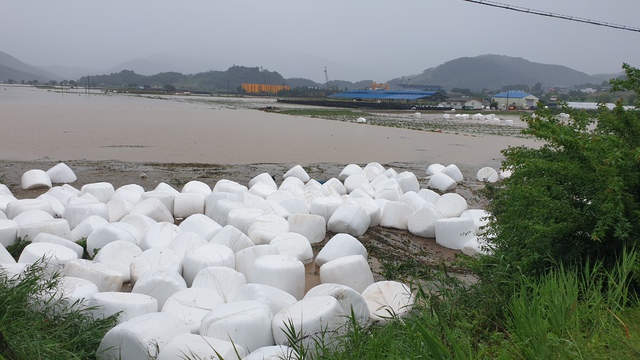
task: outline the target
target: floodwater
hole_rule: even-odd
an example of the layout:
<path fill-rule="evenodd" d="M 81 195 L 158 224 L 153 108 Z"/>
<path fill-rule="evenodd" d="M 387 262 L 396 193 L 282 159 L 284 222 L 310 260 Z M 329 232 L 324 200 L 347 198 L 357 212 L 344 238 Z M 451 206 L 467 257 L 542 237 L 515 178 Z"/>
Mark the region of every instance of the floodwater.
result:
<path fill-rule="evenodd" d="M 258 107 L 276 105 L 274 99 L 244 99 L 199 97 L 188 97 L 189 100 L 204 99 L 212 101 L 186 102 L 184 97 L 147 97 L 111 94 L 62 93 L 29 87 L 0 85 L 0 160 L 33 160 L 45 158 L 58 161 L 73 160 L 118 160 L 140 162 L 165 162 L 231 164 L 275 163 L 306 164 L 326 162 L 340 164 L 378 162 L 433 162 L 477 165 L 488 164 L 496 166 L 502 157 L 500 151 L 509 146 L 534 144 L 531 140 L 491 135 L 461 135 L 420 131 L 270 113 L 247 108 L 247 103 L 252 102 Z M 234 102 L 245 105 L 234 106 Z"/>

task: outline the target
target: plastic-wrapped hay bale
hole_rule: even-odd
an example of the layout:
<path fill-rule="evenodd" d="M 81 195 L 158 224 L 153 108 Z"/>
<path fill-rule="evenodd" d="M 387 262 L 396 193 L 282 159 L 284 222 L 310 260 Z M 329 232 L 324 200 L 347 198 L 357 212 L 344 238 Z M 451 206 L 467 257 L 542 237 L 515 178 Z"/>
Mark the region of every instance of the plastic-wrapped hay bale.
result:
<path fill-rule="evenodd" d="M 360 326 L 365 327 L 370 323 L 370 312 L 367 304 L 362 295 L 351 287 L 344 285 L 332 283 L 324 283 L 311 288 L 307 293 L 304 298 L 308 298 L 314 296 L 333 296 L 339 303 L 344 312 L 349 316 L 353 313 L 356 321 Z"/>
<path fill-rule="evenodd" d="M 56 235 L 42 232 L 44 233 L 40 233 L 33 238 L 32 243 L 44 242 L 57 244 L 58 245 L 64 246 L 76 252 L 78 258 L 82 258 L 84 250 L 82 246 L 66 238 Z"/>
<path fill-rule="evenodd" d="M 296 196 L 280 201 L 279 205 L 286 209 L 289 214 L 309 214 L 309 207 L 306 202 L 304 197 L 300 196 Z"/>
<path fill-rule="evenodd" d="M 375 192 L 374 199 L 386 199 L 392 201 L 397 201 L 403 193 L 403 191 L 400 185 L 396 179 L 388 179 L 378 187 Z"/>
<path fill-rule="evenodd" d="M 58 269 L 62 270 L 66 264 L 70 261 L 78 258 L 76 252 L 64 246 L 50 243 L 41 242 L 43 243 L 30 243 L 22 251 L 18 260 L 19 263 L 27 263 L 31 264 L 44 258 L 46 265 L 54 270 Z"/>
<path fill-rule="evenodd" d="M 179 227 L 182 231 L 189 231 L 198 234 L 202 236 L 207 240 L 212 239 L 222 228 L 222 226 L 209 217 L 205 215 L 201 214 L 192 214 L 184 219 L 180 224 Z"/>
<path fill-rule="evenodd" d="M 223 197 L 205 206 L 205 215 L 211 218 L 217 223 L 222 226 L 227 225 L 227 219 L 228 215 L 232 210 L 236 209 L 247 208 L 245 204 L 241 202 L 236 199 L 229 199 Z M 208 197 L 209 201 L 213 199 L 219 198 L 215 192 Z"/>
<path fill-rule="evenodd" d="M 246 350 L 240 346 L 229 341 L 214 338 L 197 334 L 181 334 L 171 339 L 169 343 L 161 351 L 156 360 L 171 360 L 187 358 L 200 359 L 235 359 L 239 357 L 245 359 Z"/>
<path fill-rule="evenodd" d="M 229 302 L 252 300 L 256 300 L 268 305 L 274 315 L 282 309 L 298 301 L 294 296 L 285 291 L 275 287 L 263 284 L 250 283 L 244 285 L 234 294 L 233 298 L 229 298 Z"/>
<path fill-rule="evenodd" d="M 368 255 L 367 251 L 363 244 L 358 239 L 348 234 L 340 233 L 333 236 L 318 253 L 315 260 L 315 264 L 320 267 L 330 261 L 343 257 L 353 255 L 361 255 L 366 259 Z"/>
<path fill-rule="evenodd" d="M 205 196 L 211 194 L 212 190 L 207 184 L 200 181 L 195 180 L 191 180 L 184 185 L 181 190 L 181 193 L 197 193 L 201 194 Z"/>
<path fill-rule="evenodd" d="M 212 243 L 223 245 L 228 247 L 235 253 L 246 248 L 251 247 L 255 245 L 251 239 L 241 231 L 235 227 L 230 225 L 227 225 L 219 231 L 216 234 L 209 242 Z"/>
<path fill-rule="evenodd" d="M 5 211 L 7 218 L 12 219 L 16 217 L 20 214 L 32 210 L 39 210 L 43 211 L 47 213 L 53 217 L 53 208 L 49 202 L 43 199 L 21 199 L 17 200 L 14 200 L 7 203 Z"/>
<path fill-rule="evenodd" d="M 344 184 L 345 188 L 347 191 L 347 193 L 351 193 L 354 190 L 361 187 L 364 184 L 369 184 L 369 181 L 366 176 L 362 173 L 357 173 L 352 175 L 351 175 L 344 180 Z"/>
<path fill-rule="evenodd" d="M 257 245 L 250 247 L 241 250 L 236 253 L 236 260 L 235 269 L 245 275 L 246 279 L 251 279 L 251 274 L 255 260 L 262 256 L 269 255 L 279 255 L 278 249 L 274 246 L 267 244 L 262 245 Z"/>
<path fill-rule="evenodd" d="M 410 312 L 415 302 L 415 298 L 408 286 L 399 282 L 393 281 L 380 281 L 371 285 L 364 290 L 362 294 L 369 308 L 372 320 L 383 323 L 397 317 L 401 318 Z"/>
<path fill-rule="evenodd" d="M 309 214 L 291 214 L 287 220 L 289 224 L 291 232 L 299 233 L 307 238 L 311 244 L 319 243 L 324 240 L 326 233 L 326 223 L 325 218 L 319 215 Z"/>
<path fill-rule="evenodd" d="M 487 244 L 479 239 L 478 237 L 474 237 L 465 243 L 462 248 L 462 253 L 468 256 L 475 256 L 479 254 L 485 255 L 489 255 L 492 251 L 486 247 Z"/>
<path fill-rule="evenodd" d="M 76 198 L 70 198 L 65 208 L 64 218 L 68 221 L 70 228 L 73 229 L 79 224 L 87 218 L 91 216 L 99 216 L 108 221 L 109 219 L 109 212 L 106 203 L 86 201 L 87 200 Z"/>
<path fill-rule="evenodd" d="M 11 246 L 16 243 L 17 237 L 18 223 L 13 220 L 0 220 L 0 243 L 5 247 Z"/>
<path fill-rule="evenodd" d="M 175 195 L 180 193 L 173 189 L 174 192 L 164 191 L 159 191 L 157 190 L 144 192 L 141 196 L 140 200 L 143 202 L 150 199 L 156 199 L 160 201 L 168 211 L 171 215 L 172 220 L 173 219 L 174 203 Z"/>
<path fill-rule="evenodd" d="M 164 305 L 167 299 L 173 294 L 188 287 L 185 280 L 176 272 L 165 269 L 161 270 L 147 272 L 140 277 L 133 287 L 131 291 L 133 293 L 145 294 L 154 297 L 158 302 L 158 308 L 161 309 Z"/>
<path fill-rule="evenodd" d="M 223 266 L 233 268 L 235 268 L 235 255 L 231 249 L 222 245 L 209 243 L 207 244 L 190 250 L 185 254 L 183 262 L 183 275 L 186 283 L 190 286 L 200 270 L 212 266 Z"/>
<path fill-rule="evenodd" d="M 7 218 L 9 218 L 9 217 L 6 211 L 7 206 L 9 203 L 17 200 L 17 198 L 10 193 L 0 193 L 0 210 L 4 213 Z"/>
<path fill-rule="evenodd" d="M 199 287 L 209 289 L 215 291 L 224 302 L 228 302 L 230 298 L 233 298 L 238 290 L 247 283 L 245 276 L 241 273 L 232 268 L 220 266 L 212 266 L 200 270 L 195 277 L 191 286 L 193 288 Z"/>
<path fill-rule="evenodd" d="M 263 284 L 273 286 L 289 293 L 297 299 L 303 298 L 305 287 L 305 268 L 303 263 L 295 257 L 286 255 L 265 255 L 255 259 L 249 278 L 249 282 Z"/>
<path fill-rule="evenodd" d="M 479 181 L 494 183 L 498 181 L 499 177 L 499 175 L 496 170 L 490 167 L 482 167 L 477 173 L 476 179 Z"/>
<path fill-rule="evenodd" d="M 473 219 L 475 226 L 475 233 L 478 235 L 482 235 L 485 231 L 484 227 L 487 225 L 492 217 L 492 215 L 490 212 L 480 209 L 470 209 L 464 211 L 459 217 L 469 217 Z"/>
<path fill-rule="evenodd" d="M 80 190 L 82 195 L 88 193 L 92 195 L 100 202 L 106 204 L 111 198 L 115 192 L 115 190 L 112 184 L 107 182 L 99 182 L 93 183 L 83 185 Z"/>
<path fill-rule="evenodd" d="M 114 194 L 112 195 L 111 199 L 122 199 L 127 201 L 133 205 L 135 205 L 140 202 L 141 195 L 146 191 L 141 186 L 137 184 L 128 184 L 122 186 L 115 190 Z"/>
<path fill-rule="evenodd" d="M 301 165 L 295 165 L 295 166 L 289 169 L 283 176 L 285 179 L 289 177 L 295 177 L 299 179 L 304 182 L 310 181 L 310 177 Z"/>
<path fill-rule="evenodd" d="M 107 220 L 97 215 L 93 215 L 88 217 L 71 230 L 71 235 L 70 240 L 76 242 L 81 239 L 87 237 L 96 229 L 104 225 L 108 224 Z"/>
<path fill-rule="evenodd" d="M 391 201 L 386 204 L 384 210 L 381 215 L 380 222 L 380 226 L 398 229 L 403 230 L 407 230 L 407 223 L 409 218 L 414 211 L 412 207 L 404 203 L 396 201 Z"/>
<path fill-rule="evenodd" d="M 458 217 L 463 212 L 468 209 L 468 205 L 465 199 L 461 195 L 454 193 L 448 193 L 442 195 L 438 200 L 435 205 L 438 210 L 446 217 Z"/>
<path fill-rule="evenodd" d="M 116 198 L 117 199 L 112 199 L 107 203 L 107 207 L 109 214 L 109 222 L 116 222 L 121 220 L 124 216 L 128 215 L 133 208 L 133 204 L 124 199 L 120 199 Z"/>
<path fill-rule="evenodd" d="M 153 191 L 156 192 L 163 192 L 167 193 L 171 195 L 175 195 L 181 192 L 179 192 L 179 191 L 172 186 L 164 182 L 160 182 L 154 189 Z"/>
<path fill-rule="evenodd" d="M 65 206 L 55 197 L 49 194 L 45 193 L 40 195 L 35 199 L 38 199 L 45 200 L 51 204 L 53 215 L 56 218 L 62 218 L 64 214 Z"/>
<path fill-rule="evenodd" d="M 406 193 L 410 191 L 417 192 L 420 190 L 420 185 L 418 180 L 416 176 L 413 172 L 405 171 L 398 174 L 396 178 L 395 178 L 404 193 Z"/>
<path fill-rule="evenodd" d="M 355 164 L 349 164 L 343 168 L 340 173 L 338 177 L 339 180 L 344 182 L 347 177 L 351 175 L 361 173 L 362 169 L 359 165 Z"/>
<path fill-rule="evenodd" d="M 457 250 L 461 250 L 464 244 L 476 236 L 475 231 L 475 225 L 472 218 L 450 218 L 437 220 L 436 225 L 436 243 L 447 248 Z"/>
<path fill-rule="evenodd" d="M 49 213 L 45 211 L 37 209 L 27 210 L 15 216 L 12 220 L 18 223 L 18 226 L 23 226 L 41 222 L 45 221 L 54 220 L 53 216 Z"/>
<path fill-rule="evenodd" d="M 141 315 L 158 312 L 158 307 L 157 300 L 149 295 L 115 291 L 109 291 L 107 292 L 100 292 L 96 293 L 88 300 L 87 304 L 91 309 L 92 316 L 97 319 L 101 318 L 105 318 L 118 313 L 118 322 L 121 323 Z"/>
<path fill-rule="evenodd" d="M 367 213 L 369 215 L 370 221 L 369 227 L 379 226 L 382 211 L 378 201 L 368 197 L 360 197 L 358 198 L 352 198 L 353 202 L 361 206 Z"/>
<path fill-rule="evenodd" d="M 250 187 L 249 192 L 254 195 L 261 197 L 261 198 L 265 199 L 269 196 L 275 192 L 277 192 L 277 188 L 272 186 L 273 185 L 262 182 L 257 182 L 252 186 Z"/>
<path fill-rule="evenodd" d="M 15 264 L 16 262 L 15 260 L 10 253 L 6 250 L 5 246 L 0 243 L 0 264 Z"/>
<path fill-rule="evenodd" d="M 340 206 L 344 203 L 342 199 L 334 197 L 322 197 L 313 199 L 310 205 L 310 214 L 322 216 L 325 220 L 327 223 L 331 217 L 336 210 Z"/>
<path fill-rule="evenodd" d="M 274 342 L 271 325 L 273 315 L 270 308 L 266 304 L 253 300 L 247 300 L 223 304 L 213 309 L 206 315 L 202 321 L 199 334 L 220 339 L 225 339 L 233 342 L 250 351 L 265 346 L 274 345 Z"/>
<path fill-rule="evenodd" d="M 207 314 L 211 310 L 225 303 L 225 301 L 216 291 L 209 289 L 197 287 L 193 287 L 177 291 L 166 300 L 160 311 L 170 313 L 181 319 L 190 330 L 191 334 L 198 334 L 202 320 Z"/>
<path fill-rule="evenodd" d="M 87 237 L 86 244 L 86 249 L 89 256 L 93 257 L 94 253 L 109 243 L 120 240 L 129 242 L 138 245 L 140 236 L 137 229 L 132 225 L 126 223 L 118 222 L 119 223 L 106 224 L 96 229 Z"/>
<path fill-rule="evenodd" d="M 256 219 L 265 214 L 264 210 L 256 208 L 242 207 L 244 208 L 237 208 L 230 211 L 227 216 L 227 226 L 232 226 L 244 233 L 247 234 L 250 226 Z"/>
<path fill-rule="evenodd" d="M 172 223 L 164 222 L 158 222 L 158 223 L 151 225 L 145 232 L 139 242 L 139 246 L 143 251 L 152 248 L 166 248 L 182 230 L 177 226 Z"/>
<path fill-rule="evenodd" d="M 366 118 L 362 117 L 358 117 L 356 121 L 356 123 L 365 123 L 367 122 Z"/>
<path fill-rule="evenodd" d="M 189 329 L 183 324 L 182 320 L 169 313 L 158 312 L 141 315 L 120 324 L 109 330 L 103 338 L 97 351 L 97 359 L 119 359 L 126 360 L 130 359 L 135 360 L 152 358 L 156 358 L 159 352 L 161 353 L 165 346 L 174 338 L 182 334 L 189 334 Z"/>
<path fill-rule="evenodd" d="M 343 183 L 339 180 L 336 178 L 331 178 L 322 185 L 328 187 L 334 190 L 340 195 L 344 195 L 347 193 Z"/>
<path fill-rule="evenodd" d="M 64 310 L 72 309 L 73 308 L 80 309 L 87 305 L 89 299 L 90 299 L 99 291 L 96 285 L 92 282 L 85 279 L 75 277 L 61 276 L 56 288 L 56 292 L 50 299 L 57 302 L 56 306 L 60 306 Z"/>
<path fill-rule="evenodd" d="M 461 172 L 458 167 L 454 164 L 450 164 L 443 169 L 442 172 L 450 177 L 458 183 L 461 183 L 464 179 L 464 178 Z"/>
<path fill-rule="evenodd" d="M 68 222 L 63 219 L 52 219 L 54 220 L 49 220 L 32 223 L 25 225 L 19 225 L 17 233 L 18 237 L 24 240 L 31 240 L 41 233 L 47 233 L 59 236 L 68 239 L 71 237 L 71 231 Z"/>
<path fill-rule="evenodd" d="M 122 287 L 124 277 L 122 273 L 102 264 L 83 259 L 75 259 L 66 263 L 62 273 L 65 276 L 79 277 L 91 281 L 98 286 L 99 292 L 120 291 Z"/>
<path fill-rule="evenodd" d="M 449 176 L 443 172 L 439 172 L 433 175 L 432 175 L 429 181 L 427 187 L 438 190 L 442 192 L 447 191 L 454 190 L 457 185 L 456 181 Z"/>
<path fill-rule="evenodd" d="M 445 166 L 441 164 L 438 163 L 434 163 L 429 165 L 426 170 L 426 175 L 428 176 L 432 176 L 436 174 L 437 173 L 442 172 L 445 168 Z"/>
<path fill-rule="evenodd" d="M 348 320 L 348 316 L 341 307 L 337 300 L 331 296 L 313 296 L 297 302 L 283 309 L 273 317 L 272 328 L 274 339 L 277 344 L 289 346 L 288 330 L 293 326 L 297 333 L 297 338 L 302 340 L 297 345 L 304 347 L 309 352 L 315 351 L 315 344 L 318 343 L 331 347 L 338 336 L 344 332 L 344 326 Z"/>
<path fill-rule="evenodd" d="M 295 257 L 302 261 L 306 265 L 312 263 L 314 255 L 311 244 L 307 238 L 300 234 L 292 232 L 287 232 L 276 236 L 270 241 L 270 245 L 275 246 L 281 255 L 290 255 Z"/>
<path fill-rule="evenodd" d="M 188 231 L 183 231 L 177 235 L 167 248 L 173 251 L 176 255 L 180 261 L 182 267 L 186 253 L 201 246 L 208 244 L 207 240 L 202 236 L 198 234 Z"/>
<path fill-rule="evenodd" d="M 46 172 L 50 179 L 52 183 L 71 183 L 76 182 L 77 178 L 75 174 L 71 168 L 64 163 L 58 163 L 46 171 Z"/>
<path fill-rule="evenodd" d="M 359 292 L 361 292 L 374 282 L 373 275 L 366 259 L 360 255 L 350 255 L 326 262 L 320 269 L 320 277 L 321 283 L 335 283 L 348 286 Z"/>
<path fill-rule="evenodd" d="M 174 195 L 173 214 L 176 218 L 185 218 L 191 215 L 196 214 L 204 214 L 205 204 L 205 195 L 196 191 L 191 193 L 182 193 Z"/>
<path fill-rule="evenodd" d="M 49 176 L 45 171 L 37 169 L 33 169 L 25 172 L 22 176 L 21 181 L 21 185 L 22 189 L 52 188 L 51 180 Z"/>
<path fill-rule="evenodd" d="M 436 235 L 435 230 L 437 220 L 445 218 L 445 216 L 436 209 L 435 205 L 428 203 L 429 204 L 420 209 L 413 212 L 409 218 L 407 224 L 407 228 L 410 233 L 417 236 L 428 238 L 435 238 Z"/>
<path fill-rule="evenodd" d="M 173 223 L 174 219 L 172 214 L 162 201 L 155 197 L 151 197 L 140 201 L 139 203 L 135 205 L 129 214 L 138 214 L 145 215 L 159 222 L 168 222 Z"/>
<path fill-rule="evenodd" d="M 266 173 L 262 173 L 255 176 L 250 180 L 248 184 L 248 188 L 252 188 L 255 184 L 260 182 L 270 186 L 274 188 L 275 189 L 277 189 L 277 185 L 275 181 L 271 175 L 265 172 Z"/>
<path fill-rule="evenodd" d="M 217 181 L 212 190 L 212 193 L 219 192 L 225 192 L 234 194 L 240 192 L 248 191 L 247 187 L 236 182 L 226 179 L 222 179 Z"/>
<path fill-rule="evenodd" d="M 299 354 L 292 348 L 287 346 L 279 345 L 274 345 L 260 348 L 255 350 L 243 358 L 243 360 L 293 360 L 301 358 Z"/>
<path fill-rule="evenodd" d="M 250 226 L 247 234 L 252 241 L 257 245 L 263 244 L 267 244 L 276 236 L 283 233 L 289 232 L 290 230 L 289 224 L 287 220 L 276 215 L 268 214 L 257 217 Z"/>
<path fill-rule="evenodd" d="M 371 219 L 365 210 L 360 205 L 354 204 L 344 204 L 338 207 L 329 220 L 327 225 L 329 230 L 336 233 L 346 233 L 355 236 L 361 236 L 366 232 L 370 224 Z"/>
<path fill-rule="evenodd" d="M 134 258 L 142 254 L 142 250 L 136 245 L 127 241 L 115 241 L 107 244 L 99 250 L 93 260 L 98 263 L 101 263 L 122 273 L 124 282 L 129 282 L 131 279 L 130 267 Z"/>
<path fill-rule="evenodd" d="M 141 275 L 149 271 L 153 271 L 165 269 L 176 272 L 181 274 L 182 270 L 182 266 L 181 261 L 174 251 L 168 248 L 161 249 L 155 248 L 147 250 L 136 256 L 131 260 L 129 270 L 131 283 L 135 284 Z"/>
<path fill-rule="evenodd" d="M 414 211 L 419 209 L 425 206 L 427 202 L 427 201 L 424 197 L 413 191 L 410 191 L 405 193 L 400 197 L 399 202 L 409 205 Z"/>

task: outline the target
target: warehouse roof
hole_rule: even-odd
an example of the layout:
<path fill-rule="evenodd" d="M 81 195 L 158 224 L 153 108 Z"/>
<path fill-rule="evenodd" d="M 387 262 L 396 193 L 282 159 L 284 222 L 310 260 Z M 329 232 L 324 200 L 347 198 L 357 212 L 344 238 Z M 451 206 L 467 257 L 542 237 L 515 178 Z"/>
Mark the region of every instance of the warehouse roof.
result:
<path fill-rule="evenodd" d="M 414 100 L 431 97 L 439 92 L 436 91 L 394 91 L 372 90 L 350 90 L 338 94 L 330 95 L 331 98 L 354 99 L 390 100 Z"/>
<path fill-rule="evenodd" d="M 511 98 L 515 99 L 520 98 L 524 98 L 530 96 L 534 96 L 523 91 L 512 90 L 510 91 L 504 92 L 494 95 L 493 98 Z"/>

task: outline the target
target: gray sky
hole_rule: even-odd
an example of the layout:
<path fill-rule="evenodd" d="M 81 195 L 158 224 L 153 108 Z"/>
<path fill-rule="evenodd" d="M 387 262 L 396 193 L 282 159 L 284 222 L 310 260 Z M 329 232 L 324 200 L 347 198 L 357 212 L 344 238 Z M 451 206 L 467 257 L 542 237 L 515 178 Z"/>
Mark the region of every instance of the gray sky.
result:
<path fill-rule="evenodd" d="M 169 62 L 182 64 L 182 71 L 224 70 L 232 64 L 263 67 L 287 77 L 304 77 L 324 83 L 324 67 L 327 66 L 330 79 L 386 81 L 395 77 L 414 74 L 459 57 L 495 54 L 521 57 L 535 62 L 564 65 L 590 74 L 620 72 L 623 61 L 640 67 L 640 33 L 620 30 L 515 12 L 458 0 L 331 0 L 315 1 L 293 0 L 194 0 L 183 1 L 152 0 L 0 0 L 0 50 L 28 64 L 40 66 L 58 65 L 106 70 L 119 63 L 140 58 L 157 58 L 161 53 L 175 57 Z M 498 0 L 502 3 L 640 28 L 640 0 Z"/>

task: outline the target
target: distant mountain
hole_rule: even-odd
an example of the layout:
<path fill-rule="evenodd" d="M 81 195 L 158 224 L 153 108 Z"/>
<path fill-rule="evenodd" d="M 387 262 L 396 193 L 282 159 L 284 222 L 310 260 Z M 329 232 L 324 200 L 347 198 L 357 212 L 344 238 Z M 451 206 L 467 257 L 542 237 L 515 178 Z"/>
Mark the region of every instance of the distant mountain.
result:
<path fill-rule="evenodd" d="M 76 80 L 83 76 L 85 76 L 88 74 L 93 74 L 101 72 L 94 68 L 74 67 L 70 67 L 54 65 L 49 66 L 38 67 L 44 70 L 54 74 L 60 78 L 66 80 Z"/>
<path fill-rule="evenodd" d="M 24 63 L 12 56 L 3 52 L 0 52 L 0 81 L 14 80 L 18 82 L 25 81 L 31 81 L 36 80 L 39 82 L 45 82 L 51 80 L 61 80 L 59 76 L 44 70 Z"/>
<path fill-rule="evenodd" d="M 178 66 L 171 63 L 159 60 L 152 60 L 143 58 L 120 63 L 109 69 L 104 73 L 118 73 L 124 70 L 128 70 L 136 72 L 138 74 L 148 76 L 166 72 L 184 72 Z"/>
<path fill-rule="evenodd" d="M 487 89 L 492 90 L 499 89 L 506 85 L 524 84 L 532 86 L 539 82 L 545 87 L 566 86 L 589 83 L 599 84 L 603 80 L 565 66 L 536 63 L 520 58 L 498 55 L 482 55 L 475 57 L 463 57 L 446 62 L 436 67 L 427 69 L 421 74 L 405 76 L 412 84 L 439 85 L 446 89 L 459 88 L 467 88 L 473 90 Z M 402 80 L 395 78 L 388 83 L 392 84 L 398 83 Z"/>

